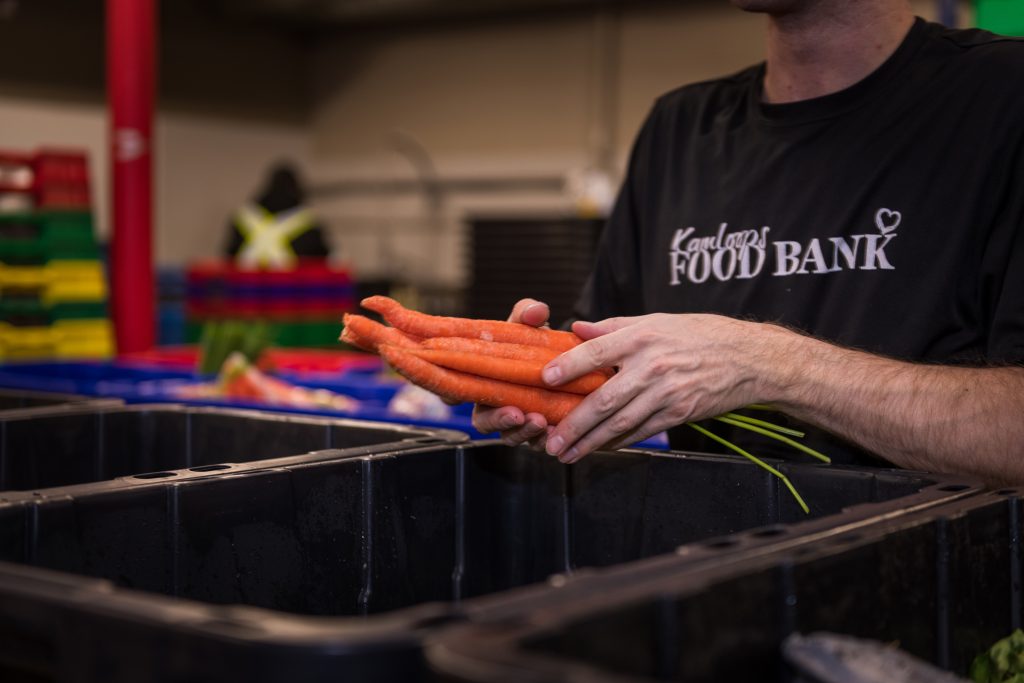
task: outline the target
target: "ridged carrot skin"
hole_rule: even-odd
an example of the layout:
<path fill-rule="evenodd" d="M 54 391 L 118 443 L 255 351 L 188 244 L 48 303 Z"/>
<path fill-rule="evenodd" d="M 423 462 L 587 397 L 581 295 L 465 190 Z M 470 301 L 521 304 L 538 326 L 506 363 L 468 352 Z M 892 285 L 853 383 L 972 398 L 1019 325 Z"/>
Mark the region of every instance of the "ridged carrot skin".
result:
<path fill-rule="evenodd" d="M 585 398 L 577 394 L 525 386 L 477 376 L 437 366 L 412 354 L 409 350 L 388 344 L 380 344 L 379 351 L 386 361 L 401 374 L 414 383 L 449 400 L 478 403 L 493 406 L 515 406 L 528 413 L 533 412 L 543 415 L 549 424 L 557 424 Z"/>
<path fill-rule="evenodd" d="M 345 313 L 343 317 L 343 328 L 340 340 L 358 347 L 364 350 L 376 353 L 380 344 L 387 343 L 406 348 L 418 347 L 418 341 L 396 328 L 388 327 L 361 315 Z"/>
<path fill-rule="evenodd" d="M 364 307 L 379 314 L 391 325 L 409 334 L 422 338 L 441 337 L 461 337 L 491 341 L 547 347 L 560 352 L 566 351 L 583 342 L 575 333 L 533 327 L 525 324 L 491 320 L 481 320 L 431 315 L 408 309 L 389 297 L 372 295 L 361 302 Z"/>
<path fill-rule="evenodd" d="M 488 356 L 496 358 L 530 361 L 549 362 L 558 356 L 560 352 L 551 348 L 503 342 L 487 341 L 480 339 L 473 339 L 462 337 L 436 337 L 423 340 L 422 347 L 428 349 Z"/>
<path fill-rule="evenodd" d="M 408 353 L 438 366 L 492 379 L 541 388 L 549 388 L 540 375 L 547 362 L 504 358 L 461 352 L 423 348 L 409 348 Z M 586 396 L 607 381 L 605 376 L 598 373 L 589 374 L 558 386 L 557 390 Z"/>

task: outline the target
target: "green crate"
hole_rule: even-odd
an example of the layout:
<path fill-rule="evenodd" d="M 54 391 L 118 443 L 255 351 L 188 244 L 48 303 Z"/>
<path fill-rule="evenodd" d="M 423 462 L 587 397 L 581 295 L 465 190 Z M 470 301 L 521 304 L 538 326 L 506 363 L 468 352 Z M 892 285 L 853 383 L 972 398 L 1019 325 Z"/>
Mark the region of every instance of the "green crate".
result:
<path fill-rule="evenodd" d="M 1 297 L 0 302 L 0 321 L 16 327 L 28 327 L 47 326 L 51 323 L 50 313 L 46 306 L 38 298 L 26 297 Z"/>
<path fill-rule="evenodd" d="M 325 320 L 275 322 L 271 323 L 274 345 L 281 347 L 311 347 L 338 348 L 339 343 L 338 339 L 342 326 L 339 320 Z M 204 321 L 192 320 L 186 321 L 185 332 L 186 343 L 198 343 L 202 336 Z M 251 323 L 256 319 L 246 319 Z"/>
<path fill-rule="evenodd" d="M 0 262 L 8 264 L 42 264 L 54 260 L 94 260 L 100 257 L 94 234 L 92 216 L 86 212 L 51 212 L 8 214 L 0 215 Z"/>
<path fill-rule="evenodd" d="M 976 6 L 978 27 L 1003 35 L 1018 36 L 1024 36 L 1024 3 L 1020 0 L 977 0 Z"/>
<path fill-rule="evenodd" d="M 50 315 L 51 321 L 64 320 L 73 320 L 106 318 L 108 314 L 107 305 L 105 301 L 96 301 L 92 302 L 69 302 L 56 304 L 50 307 Z"/>
<path fill-rule="evenodd" d="M 38 326 L 48 326 L 62 320 L 86 320 L 107 318 L 107 305 L 104 301 L 88 302 L 70 302 L 47 306 L 40 298 L 28 297 L 0 297 L 0 322 L 5 322 L 15 327 Z"/>
<path fill-rule="evenodd" d="M 336 347 L 341 330 L 341 322 L 332 320 L 328 321 L 300 321 L 275 324 L 275 344 L 284 347 Z"/>

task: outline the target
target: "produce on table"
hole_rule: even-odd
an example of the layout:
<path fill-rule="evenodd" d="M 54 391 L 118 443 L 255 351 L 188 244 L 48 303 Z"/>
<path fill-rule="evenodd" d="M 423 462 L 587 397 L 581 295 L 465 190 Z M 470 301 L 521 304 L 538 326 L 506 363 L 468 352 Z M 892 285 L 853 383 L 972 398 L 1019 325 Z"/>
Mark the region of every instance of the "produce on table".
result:
<path fill-rule="evenodd" d="M 1024 683 L 1024 631 L 1017 629 L 1009 636 L 997 642 L 985 653 L 978 655 L 972 663 L 969 673 L 971 680 L 975 683 Z"/>
<path fill-rule="evenodd" d="M 228 399 L 254 401 L 283 407 L 328 409 L 349 412 L 357 411 L 360 405 L 355 399 L 323 389 L 311 389 L 298 386 L 270 376 L 261 371 L 239 350 L 230 354 L 224 362 L 216 381 L 179 388 L 177 393 L 183 398 Z"/>
<path fill-rule="evenodd" d="M 345 314 L 341 341 L 382 356 L 393 368 L 412 382 L 450 401 L 499 406 L 509 405 L 543 415 L 549 424 L 557 424 L 591 392 L 599 388 L 614 372 L 614 368 L 601 369 L 557 388 L 547 388 L 541 377 L 541 370 L 552 358 L 584 342 L 575 333 L 534 327 L 520 323 L 435 316 L 407 309 L 395 300 L 380 295 L 362 300 L 364 307 L 381 315 L 390 327 L 356 314 Z M 726 413 L 715 420 L 777 440 L 827 463 L 828 457 L 792 439 L 804 437 L 803 433 L 737 413 Z M 810 510 L 786 476 L 755 456 L 695 423 L 688 423 L 692 428 L 747 458 L 780 479 L 787 487 L 805 512 Z"/>

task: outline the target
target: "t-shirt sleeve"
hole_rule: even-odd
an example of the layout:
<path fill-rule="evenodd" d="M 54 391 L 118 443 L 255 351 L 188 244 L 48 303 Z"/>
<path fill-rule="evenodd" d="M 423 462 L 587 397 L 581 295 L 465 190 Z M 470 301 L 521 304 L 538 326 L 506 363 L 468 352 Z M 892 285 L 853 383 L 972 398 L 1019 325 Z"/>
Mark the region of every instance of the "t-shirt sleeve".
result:
<path fill-rule="evenodd" d="M 999 364 L 1024 364 L 1024 134 L 1016 143 L 1017 152 L 1011 163 L 996 221 L 987 243 L 980 290 L 988 314 L 988 337 L 987 360 Z"/>
<path fill-rule="evenodd" d="M 598 244 L 594 266 L 574 309 L 574 317 L 581 320 L 596 321 L 618 316 L 640 315 L 646 313 L 643 299 L 643 274 L 639 257 L 639 237 L 642 233 L 642 211 L 649 165 L 652 158 L 652 142 L 655 111 L 648 116 L 634 143 L 626 175 Z"/>

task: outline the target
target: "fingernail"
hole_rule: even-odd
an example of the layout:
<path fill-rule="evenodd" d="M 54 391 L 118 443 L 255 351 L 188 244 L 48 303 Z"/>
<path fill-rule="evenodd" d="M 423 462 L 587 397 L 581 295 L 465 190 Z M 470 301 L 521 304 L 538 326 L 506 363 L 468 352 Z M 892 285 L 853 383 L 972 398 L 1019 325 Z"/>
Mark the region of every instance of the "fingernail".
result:
<path fill-rule="evenodd" d="M 578 455 L 578 449 L 574 447 L 570 449 L 562 456 L 558 459 L 564 464 L 572 464 L 576 459 Z"/>
<path fill-rule="evenodd" d="M 557 456 L 561 450 L 564 444 L 563 438 L 559 436 L 556 436 L 547 440 L 546 449 L 549 454 Z"/>
<path fill-rule="evenodd" d="M 503 418 L 501 422 L 502 428 L 510 428 L 516 426 L 517 422 L 516 417 L 510 415 Z"/>
<path fill-rule="evenodd" d="M 556 384 L 561 377 L 562 371 L 556 366 L 547 366 L 542 373 L 542 379 L 548 384 Z"/>

